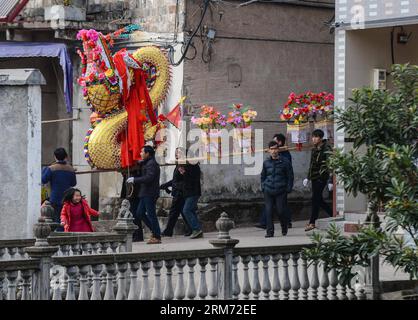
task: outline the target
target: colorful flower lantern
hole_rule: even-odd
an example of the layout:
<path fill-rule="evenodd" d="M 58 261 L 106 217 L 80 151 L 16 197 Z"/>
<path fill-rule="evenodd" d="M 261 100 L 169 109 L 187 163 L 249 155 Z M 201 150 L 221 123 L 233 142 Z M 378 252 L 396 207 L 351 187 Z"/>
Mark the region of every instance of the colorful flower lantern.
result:
<path fill-rule="evenodd" d="M 315 128 L 319 128 L 324 131 L 326 139 L 332 139 L 333 131 L 333 122 L 331 119 L 333 111 L 333 107 L 332 107 L 334 99 L 333 95 L 327 92 L 315 93 L 308 91 L 308 92 L 298 95 L 292 92 L 289 96 L 287 102 L 283 108 L 280 116 L 281 120 L 287 121 L 287 131 L 291 142 L 296 144 L 297 150 L 302 150 L 302 144 L 308 142 L 311 129 L 310 127 L 309 120 L 312 119 L 315 124 Z"/>
<path fill-rule="evenodd" d="M 247 153 L 253 151 L 252 144 L 253 138 L 251 125 L 258 113 L 249 107 L 244 108 L 242 104 L 234 104 L 232 106 L 233 110 L 228 113 L 227 123 L 233 127 L 234 152 L 240 152 Z"/>

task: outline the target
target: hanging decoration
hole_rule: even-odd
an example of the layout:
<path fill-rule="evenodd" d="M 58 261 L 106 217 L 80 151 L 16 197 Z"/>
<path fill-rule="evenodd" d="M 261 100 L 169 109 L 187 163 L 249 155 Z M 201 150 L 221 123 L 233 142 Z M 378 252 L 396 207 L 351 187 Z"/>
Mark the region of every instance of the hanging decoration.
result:
<path fill-rule="evenodd" d="M 246 153 L 253 151 L 253 137 L 251 125 L 258 113 L 250 107 L 245 107 L 241 104 L 234 104 L 229 107 L 233 109 L 227 115 L 221 114 L 214 106 L 201 106 L 200 117 L 193 116 L 191 122 L 202 130 L 202 138 L 203 146 L 210 157 L 211 154 L 216 154 L 217 156 L 221 156 L 221 130 L 230 126 L 233 130 L 234 148 L 233 152 Z"/>
<path fill-rule="evenodd" d="M 202 130 L 202 142 L 205 151 L 208 155 L 209 158 L 212 153 L 220 157 L 222 152 L 221 147 L 221 129 L 226 127 L 227 123 L 226 116 L 220 113 L 216 108 L 212 106 L 207 106 L 205 105 L 201 107 L 200 117 L 192 116 L 191 122 L 197 126 Z"/>
<path fill-rule="evenodd" d="M 163 121 L 157 116 L 158 108 L 165 99 L 170 85 L 171 72 L 165 52 L 154 46 L 140 48 L 131 54 L 125 48 L 112 55 L 111 50 L 115 39 L 127 38 L 131 33 L 141 29 L 136 25 L 129 25 L 115 32 L 105 35 L 92 29 L 78 31 L 77 38 L 83 43 L 83 50 L 77 50 L 81 60 L 81 75 L 78 79 L 78 83 L 83 89 L 84 98 L 92 112 L 90 119 L 91 126 L 86 135 L 84 146 L 85 157 L 90 166 L 102 169 L 118 169 L 133 166 L 140 157 L 140 151 L 147 141 L 153 141 L 159 129 L 164 127 Z"/>
<path fill-rule="evenodd" d="M 324 139 L 328 139 L 328 142 L 333 143 L 334 139 L 334 121 L 333 117 L 334 107 L 333 108 L 334 100 L 334 96 L 331 94 L 326 92 L 322 92 L 317 95 L 316 101 L 317 105 L 316 107 L 316 111 L 313 115 L 314 123 L 314 129 L 321 129 L 324 133 Z"/>
<path fill-rule="evenodd" d="M 287 122 L 287 131 L 290 142 L 296 144 L 297 150 L 302 150 L 303 143 L 309 142 L 311 129 L 309 120 L 311 119 L 316 122 L 319 118 L 318 124 L 321 129 L 324 125 L 327 129 L 331 123 L 329 118 L 332 114 L 332 106 L 334 98 L 332 94 L 326 92 L 316 93 L 309 91 L 300 95 L 296 95 L 293 91 L 289 96 L 288 99 L 281 112 L 280 119 Z"/>
<path fill-rule="evenodd" d="M 258 113 L 250 107 L 245 107 L 241 104 L 233 104 L 232 107 L 233 110 L 228 113 L 227 123 L 231 125 L 235 129 L 233 130 L 234 148 L 234 152 L 239 152 L 248 153 L 253 151 L 253 140 L 252 129 L 251 125 Z M 235 147 L 238 146 L 238 149 Z"/>

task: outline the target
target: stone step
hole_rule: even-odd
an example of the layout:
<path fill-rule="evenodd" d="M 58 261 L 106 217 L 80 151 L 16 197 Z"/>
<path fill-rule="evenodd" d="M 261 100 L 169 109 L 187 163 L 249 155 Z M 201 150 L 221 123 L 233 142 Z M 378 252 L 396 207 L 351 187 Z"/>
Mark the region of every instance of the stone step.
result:
<path fill-rule="evenodd" d="M 363 223 L 365 220 L 367 216 L 367 214 L 366 213 L 352 212 L 345 212 L 344 214 L 344 218 L 346 221 L 355 222 L 359 223 L 357 222 Z M 381 221 L 383 221 L 384 215 L 385 214 L 380 214 L 378 215 Z"/>
<path fill-rule="evenodd" d="M 355 213 L 345 212 L 344 215 L 344 220 L 350 222 L 363 223 L 365 220 L 367 216 L 367 214 L 365 213 Z"/>
<path fill-rule="evenodd" d="M 367 214 L 357 213 L 344 213 L 344 216 L 340 216 L 321 219 L 318 219 L 316 223 L 318 230 L 326 231 L 333 222 L 338 227 L 342 231 L 346 233 L 353 233 L 358 232 L 359 228 L 364 222 L 366 218 Z M 383 221 L 384 215 L 379 213 L 380 220 L 382 223 L 382 227 L 384 227 L 384 219 Z"/>
<path fill-rule="evenodd" d="M 316 221 L 316 225 L 317 229 L 326 231 L 332 223 L 336 224 L 339 228 L 343 226 L 344 221 L 344 217 L 342 216 L 338 216 L 334 217 L 330 217 L 321 219 L 319 219 Z"/>

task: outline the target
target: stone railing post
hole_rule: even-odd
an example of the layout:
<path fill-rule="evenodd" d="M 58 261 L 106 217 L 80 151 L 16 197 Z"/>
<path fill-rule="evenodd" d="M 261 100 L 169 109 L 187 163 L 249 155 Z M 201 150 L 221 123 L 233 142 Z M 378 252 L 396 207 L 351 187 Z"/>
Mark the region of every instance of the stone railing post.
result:
<path fill-rule="evenodd" d="M 58 249 L 58 246 L 49 246 L 47 239 L 48 236 L 51 232 L 51 228 L 49 224 L 45 222 L 45 217 L 40 217 L 35 225 L 34 224 L 33 230 L 36 240 L 34 246 L 26 248 L 26 251 L 30 258 L 40 260 L 39 270 L 33 273 L 32 280 L 32 300 L 50 300 L 50 270 L 52 263 L 51 258 Z"/>
<path fill-rule="evenodd" d="M 208 241 L 216 248 L 221 248 L 224 250 L 224 254 L 223 259 L 220 259 L 218 263 L 218 299 L 229 300 L 233 299 L 233 248 L 239 243 L 239 239 L 231 239 L 229 232 L 234 226 L 234 222 L 228 217 L 227 213 L 223 212 L 220 217 L 216 222 L 216 227 L 219 232 L 217 239 Z"/>
<path fill-rule="evenodd" d="M 122 202 L 119 212 L 117 220 L 117 224 L 113 227 L 113 231 L 118 234 L 125 235 L 125 243 L 121 251 L 128 252 L 132 252 L 132 239 L 134 231 L 139 228 L 133 223 L 134 219 L 130 209 L 130 203 L 126 198 Z"/>
<path fill-rule="evenodd" d="M 46 200 L 43 204 L 41 208 L 41 217 L 44 217 L 45 219 L 45 223 L 49 225 L 51 229 L 51 232 L 54 232 L 60 225 L 60 224 L 53 221 L 53 219 L 55 211 L 50 202 Z"/>
<path fill-rule="evenodd" d="M 379 276 L 380 268 L 380 262 L 379 255 L 376 255 L 369 260 L 369 266 L 365 268 L 365 277 L 364 281 L 365 283 L 364 287 L 367 298 L 371 300 L 376 300 L 380 299 L 381 291 L 382 293 Z M 379 230 L 381 224 L 380 219 L 378 215 L 378 210 L 377 205 L 374 201 L 369 201 L 368 206 L 367 212 L 367 216 L 364 224 L 373 226 L 374 229 Z"/>
<path fill-rule="evenodd" d="M 370 265 L 367 267 L 365 267 L 365 271 L 364 280 L 365 284 L 364 287 L 366 296 L 368 300 L 379 300 L 380 298 L 381 291 L 379 275 L 380 264 L 379 261 L 379 255 L 375 255 L 377 256 L 370 258 Z"/>

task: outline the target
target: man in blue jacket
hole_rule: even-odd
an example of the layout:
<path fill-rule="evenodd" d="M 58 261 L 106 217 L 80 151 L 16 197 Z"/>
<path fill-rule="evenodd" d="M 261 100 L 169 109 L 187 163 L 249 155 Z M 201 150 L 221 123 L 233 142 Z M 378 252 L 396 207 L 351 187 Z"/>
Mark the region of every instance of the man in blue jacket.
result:
<path fill-rule="evenodd" d="M 273 137 L 273 141 L 277 142 L 278 146 L 281 148 L 285 146 L 286 142 L 286 138 L 283 134 L 279 133 L 280 134 L 275 134 Z M 264 207 L 260 217 L 260 219 L 259 223 L 254 226 L 262 229 L 266 229 L 266 218 L 265 207 Z M 291 153 L 287 150 L 283 151 L 280 151 L 280 156 L 288 159 L 290 163 L 292 171 L 293 173 L 292 158 Z M 288 228 L 292 228 L 291 217 L 291 213 L 288 206 L 286 205 L 286 210 L 288 210 L 289 219 Z M 287 200 L 286 199 L 286 204 L 287 204 Z"/>
<path fill-rule="evenodd" d="M 265 238 L 274 237 L 273 211 L 274 205 L 279 214 L 283 236 L 287 235 L 289 219 L 289 212 L 287 209 L 287 193 L 292 192 L 294 177 L 290 162 L 285 157 L 280 156 L 278 143 L 272 140 L 269 144 L 269 151 L 270 155 L 269 159 L 265 160 L 263 164 L 263 168 L 261 174 L 261 188 L 264 195 L 266 211 L 266 221 L 267 225 Z"/>
<path fill-rule="evenodd" d="M 57 148 L 54 152 L 54 156 L 56 161 L 50 166 L 44 168 L 42 172 L 42 184 L 50 183 L 51 192 L 49 200 L 54 208 L 55 209 L 54 222 L 60 223 L 60 215 L 62 207 L 62 200 L 64 192 L 71 187 L 73 187 L 77 184 L 75 172 L 74 168 L 69 164 L 67 163 L 68 155 L 64 148 Z M 59 228 L 58 231 L 63 228 Z"/>

